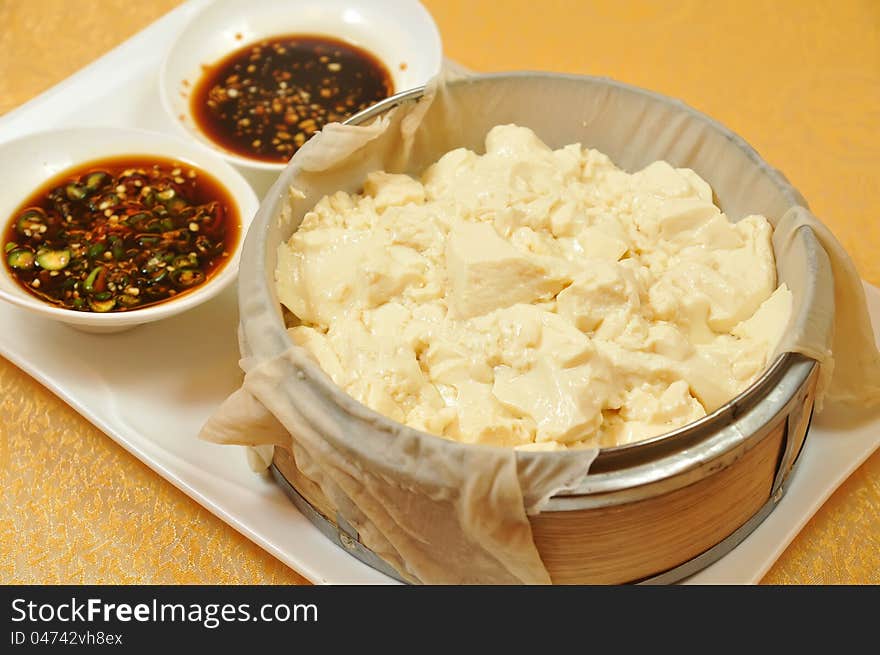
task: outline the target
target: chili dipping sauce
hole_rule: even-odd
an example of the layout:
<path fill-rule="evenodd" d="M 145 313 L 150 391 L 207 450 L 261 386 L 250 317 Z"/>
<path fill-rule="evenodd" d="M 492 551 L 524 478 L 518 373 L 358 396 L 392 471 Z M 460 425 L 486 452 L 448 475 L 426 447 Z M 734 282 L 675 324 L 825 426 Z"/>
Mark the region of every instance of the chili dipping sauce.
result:
<path fill-rule="evenodd" d="M 236 247 L 241 225 L 236 206 L 228 192 L 209 174 L 183 162 L 152 156 L 127 156 L 97 160 L 63 172 L 33 193 L 15 212 L 3 233 L 4 262 L 14 279 L 29 293 L 48 303 L 71 310 L 98 312 L 130 311 L 160 303 L 200 286 L 226 264 Z"/>
<path fill-rule="evenodd" d="M 198 126 L 210 139 L 229 151 L 248 158 L 277 163 L 285 163 L 308 138 L 328 123 L 342 120 L 393 94 L 394 87 L 391 75 L 386 66 L 370 52 L 340 40 L 316 35 L 287 35 L 259 41 L 239 49 L 208 68 L 196 83 L 191 96 L 191 110 Z"/>

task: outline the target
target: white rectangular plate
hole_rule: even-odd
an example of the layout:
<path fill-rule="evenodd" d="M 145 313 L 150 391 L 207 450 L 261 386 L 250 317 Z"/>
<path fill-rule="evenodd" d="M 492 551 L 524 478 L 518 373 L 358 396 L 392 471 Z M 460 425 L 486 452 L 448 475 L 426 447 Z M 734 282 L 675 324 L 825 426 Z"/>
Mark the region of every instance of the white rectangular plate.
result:
<path fill-rule="evenodd" d="M 181 316 L 120 334 L 90 335 L 31 315 L 13 306 L 0 305 L 0 353 L 41 382 L 128 451 L 216 515 L 313 582 L 361 584 L 392 583 L 391 579 L 369 568 L 326 539 L 292 504 L 268 476 L 257 476 L 248 469 L 242 449 L 202 443 L 195 438 L 205 419 L 240 382 L 236 336 L 238 313 L 233 289 L 207 304 Z M 173 11 L 102 58 L 0 120 L 0 143 L 39 129 L 80 125 L 123 126 L 172 131 L 159 103 L 156 76 L 163 53 L 179 29 L 206 1 L 194 0 Z M 787 494 L 772 513 L 738 548 L 687 581 L 698 583 L 757 583 L 797 533 L 837 487 L 880 445 L 880 420 L 847 428 L 829 414 L 816 418 Z M 880 325 L 880 290 L 866 286 L 875 329 Z M 259 194 L 266 190 L 265 180 L 251 180 Z"/>

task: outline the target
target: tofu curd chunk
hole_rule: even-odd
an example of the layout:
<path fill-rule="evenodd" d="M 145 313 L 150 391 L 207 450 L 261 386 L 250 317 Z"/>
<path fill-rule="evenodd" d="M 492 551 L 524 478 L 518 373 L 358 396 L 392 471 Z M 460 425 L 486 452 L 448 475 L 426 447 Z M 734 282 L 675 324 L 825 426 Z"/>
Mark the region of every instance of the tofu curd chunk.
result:
<path fill-rule="evenodd" d="M 501 238 L 490 224 L 464 222 L 455 227 L 447 239 L 446 258 L 446 270 L 449 287 L 450 309 L 455 318 L 468 318 L 485 314 L 491 311 L 518 303 L 527 303 L 550 299 L 563 288 L 568 281 L 564 276 L 554 275 L 547 266 L 517 249 Z"/>
<path fill-rule="evenodd" d="M 528 128 L 501 124 L 487 133 L 484 155 L 465 149 L 450 150 L 418 177 L 375 170 L 367 176 L 361 194 L 338 192 L 319 200 L 287 243 L 279 246 L 276 279 L 279 299 L 301 322 L 288 333 L 342 389 L 372 409 L 404 424 L 456 441 L 542 451 L 626 444 L 655 437 L 701 418 L 741 392 L 766 368 L 792 313 L 792 295 L 784 285 L 777 287 L 770 223 L 762 216 L 747 216 L 734 223 L 713 203 L 712 188 L 693 171 L 657 161 L 634 174 L 619 170 L 606 155 L 574 143 L 553 151 Z"/>

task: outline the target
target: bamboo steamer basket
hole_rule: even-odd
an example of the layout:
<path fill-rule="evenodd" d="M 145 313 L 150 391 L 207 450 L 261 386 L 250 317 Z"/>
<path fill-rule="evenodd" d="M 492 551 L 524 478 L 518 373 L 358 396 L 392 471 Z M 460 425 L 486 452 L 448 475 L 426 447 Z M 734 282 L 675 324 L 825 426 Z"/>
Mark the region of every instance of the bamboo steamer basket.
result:
<path fill-rule="evenodd" d="M 670 583 L 688 577 L 730 551 L 767 517 L 784 493 L 810 427 L 819 368 L 815 361 L 797 354 L 783 352 L 749 388 L 710 415 L 670 433 L 630 445 L 602 449 L 581 484 L 570 492 L 554 496 L 540 514 L 529 517 L 535 542 L 554 584 Z M 639 120 L 676 120 L 682 116 L 755 165 L 755 174 L 777 194 L 771 207 L 752 207 L 750 211 L 778 217 L 787 206 L 806 203 L 779 173 L 768 166 L 744 141 L 715 121 L 676 101 L 654 93 L 600 78 L 542 73 L 514 73 L 473 76 L 450 84 L 448 93 L 462 95 L 477 93 L 490 98 L 494 84 L 513 84 L 533 101 L 512 106 L 495 103 L 482 115 L 474 116 L 474 134 L 484 134 L 493 124 L 515 122 L 532 128 L 554 148 L 578 141 L 601 150 L 626 169 L 636 169 L 659 157 L 640 161 L 638 153 L 619 155 L 619 147 L 596 134 L 583 136 L 588 123 L 552 110 L 556 103 L 578 103 L 584 92 L 632 96 L 651 111 Z M 254 341 L 285 339 L 283 315 L 274 290 L 274 253 L 278 244 L 289 237 L 278 219 L 295 171 L 295 157 L 267 196 L 249 231 L 243 259 L 239 298 L 242 316 L 247 317 L 251 303 L 267 300 L 278 308 L 277 324 L 270 333 L 246 334 L 241 346 L 248 355 L 260 347 Z M 331 541 L 360 560 L 400 581 L 398 572 L 361 543 L 355 530 L 337 511 L 318 486 L 299 470 L 290 452 L 276 446 L 270 472 L 292 501 Z M 806 303 L 829 290 L 830 273 L 822 249 L 809 229 L 798 231 L 811 280 L 807 280 Z M 398 94 L 349 119 L 350 124 L 363 124 L 399 105 L 416 101 L 425 93 L 421 88 Z M 691 166 L 715 188 L 712 169 L 695 165 L 672 145 L 664 158 L 675 164 Z"/>

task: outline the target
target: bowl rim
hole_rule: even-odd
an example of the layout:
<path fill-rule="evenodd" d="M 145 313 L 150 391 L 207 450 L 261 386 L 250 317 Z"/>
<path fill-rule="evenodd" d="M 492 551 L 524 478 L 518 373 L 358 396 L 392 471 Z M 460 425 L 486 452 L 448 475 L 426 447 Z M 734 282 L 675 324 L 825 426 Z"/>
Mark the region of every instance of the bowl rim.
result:
<path fill-rule="evenodd" d="M 114 141 L 122 146 L 109 148 L 107 152 L 82 158 L 53 175 L 60 176 L 77 167 L 103 158 L 129 154 L 161 157 L 186 162 L 212 176 L 236 203 L 240 222 L 240 229 L 235 249 L 221 269 L 198 287 L 177 297 L 140 309 L 123 312 L 94 313 L 78 311 L 55 306 L 30 295 L 11 293 L 0 287 L 0 300 L 48 318 L 72 325 L 105 328 L 132 326 L 152 322 L 178 314 L 215 297 L 235 281 L 248 230 L 259 206 L 259 199 L 251 186 L 240 172 L 208 149 L 176 135 L 139 128 L 82 126 L 54 128 L 32 132 L 4 142 L 0 146 L 0 151 L 35 140 L 55 136 L 62 140 L 73 135 L 95 134 L 102 140 L 118 136 Z M 125 151 L 126 137 L 151 139 L 150 147 L 137 147 Z M 20 285 L 12 277 L 6 265 L 0 262 L 0 275 L 14 285 Z M 0 217 L 4 226 L 11 220 L 12 216 Z M 33 189 L 20 197 L 23 201 Z M 179 146 L 181 150 L 175 152 L 173 145 Z"/>
<path fill-rule="evenodd" d="M 230 163 L 240 167 L 257 171 L 268 171 L 279 173 L 285 169 L 289 162 L 270 162 L 246 157 L 225 148 L 206 135 L 201 139 L 195 132 L 198 128 L 193 129 L 180 120 L 179 112 L 175 111 L 171 98 L 169 67 L 181 44 L 205 13 L 213 10 L 218 5 L 224 2 L 231 4 L 245 0 L 212 0 L 191 17 L 179 30 L 163 55 L 158 74 L 159 99 L 168 120 L 173 124 L 176 131 L 189 139 L 197 141 L 204 147 L 212 151 Z M 443 46 L 439 29 L 432 15 L 420 0 L 405 0 L 425 18 L 426 36 L 430 38 L 430 51 L 420 49 L 420 53 L 427 53 L 428 58 L 435 56 L 437 60 L 437 70 L 433 71 L 432 76 L 438 74 L 443 66 Z M 347 38 L 327 32 L 322 34 L 326 36 L 347 40 Z M 186 102 L 187 113 L 191 118 L 190 101 Z M 392 95 L 389 99 L 409 90 L 405 89 Z M 249 42 L 242 41 L 240 47 L 245 47 Z M 276 0 L 281 4 L 290 4 L 280 0 Z M 353 0 L 354 5 L 362 0 Z M 421 86 L 412 88 L 425 88 Z"/>
<path fill-rule="evenodd" d="M 681 478 L 682 474 L 695 471 L 707 462 L 737 451 L 755 437 L 754 433 L 740 431 L 742 419 L 758 431 L 787 407 L 814 374 L 818 364 L 812 359 L 793 353 L 781 353 L 746 389 L 713 412 L 680 428 L 639 442 L 600 449 L 584 480 L 574 488 L 556 493 L 552 500 L 577 501 L 589 495 L 639 488 L 643 494 L 654 483 Z M 723 135 L 766 172 L 791 203 L 806 207 L 805 200 L 780 172 L 768 165 L 744 139 L 714 119 L 682 102 L 659 93 L 603 77 L 534 71 L 507 72 L 479 74 L 449 81 L 448 88 L 503 79 L 543 78 L 606 85 L 651 98 L 689 113 Z M 299 367 L 306 375 L 306 383 L 352 417 L 379 426 L 389 435 L 402 431 L 438 439 L 442 438 L 390 419 L 356 400 L 332 382 L 316 363 L 306 359 Z M 285 191 L 297 163 L 294 157 L 266 196 L 255 219 L 256 223 L 265 225 L 277 215 L 287 197 Z M 405 102 L 414 102 L 426 93 L 427 87 L 419 87 L 395 95 L 349 118 L 344 124 L 363 124 Z M 248 238 L 243 255 L 243 264 L 250 261 L 263 262 L 266 252 L 265 230 L 257 230 Z M 823 264 L 821 247 L 811 229 L 801 229 L 797 235 L 805 241 L 807 256 L 814 261 L 817 270 L 827 269 L 827 258 Z M 286 328 L 280 310 L 271 326 L 261 325 L 260 337 L 275 337 L 267 348 L 278 348 L 286 337 Z M 534 458 L 566 456 L 571 451 L 516 451 L 517 458 L 527 461 Z M 243 317 L 254 300 L 253 294 L 258 288 L 252 284 L 246 290 L 240 284 L 238 296 Z M 504 448 L 499 446 L 450 442 L 464 448 Z M 267 284 L 260 284 L 259 293 L 266 293 L 271 303 L 272 295 Z M 784 392 L 770 396 L 762 396 L 767 390 L 776 386 Z M 256 278 L 268 282 L 270 272 L 261 270 Z M 249 336 L 243 321 L 242 332 L 245 339 Z"/>

